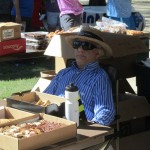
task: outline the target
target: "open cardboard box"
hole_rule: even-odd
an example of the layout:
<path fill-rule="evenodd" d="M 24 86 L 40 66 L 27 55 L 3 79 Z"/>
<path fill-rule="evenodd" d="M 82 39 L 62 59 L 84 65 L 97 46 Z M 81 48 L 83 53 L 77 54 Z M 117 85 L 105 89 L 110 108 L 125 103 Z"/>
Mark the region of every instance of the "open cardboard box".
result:
<path fill-rule="evenodd" d="M 54 70 L 44 70 L 46 71 L 41 71 L 40 74 L 41 76 L 37 82 L 34 86 L 31 91 L 33 92 L 34 91 L 39 92 L 43 92 L 48 86 L 51 82 L 51 81 L 56 75 L 56 71 Z"/>
<path fill-rule="evenodd" d="M 43 92 L 48 86 L 53 78 L 56 76 L 56 71 L 54 70 L 44 70 L 46 71 L 41 71 L 40 74 L 41 76 L 37 82 L 34 86 L 31 91 Z"/>
<path fill-rule="evenodd" d="M 0 120 L 3 119 L 9 119 L 9 122 L 13 122 L 13 121 L 22 119 L 24 117 L 25 118 L 26 117 L 33 116 L 33 113 L 31 113 L 27 112 L 12 108 L 8 107 L 0 106 Z M 7 124 L 5 123 L 1 123 L 0 121 L 0 126 Z"/>
<path fill-rule="evenodd" d="M 45 51 L 44 55 L 51 56 L 56 56 L 66 58 L 74 58 L 74 49 L 67 44 L 65 38 L 66 36 L 70 35 L 74 35 L 77 33 L 63 33 L 65 34 L 55 35 L 53 36 L 46 50 Z"/>
<path fill-rule="evenodd" d="M 145 44 L 137 37 L 129 36 L 130 35 L 117 34 L 102 32 L 100 32 L 100 36 L 103 40 L 105 42 L 109 45 L 112 50 L 112 57 L 122 57 L 124 56 L 133 54 L 138 53 L 145 52 L 149 51 Z M 74 35 L 78 33 L 67 33 L 65 34 L 55 35 L 52 39 L 47 48 L 44 54 L 45 55 L 50 56 L 54 56 L 66 58 L 74 58 L 74 49 L 66 43 L 65 37 L 69 36 L 70 35 Z"/>
<path fill-rule="evenodd" d="M 0 106 L 7 106 L 7 101 L 4 99 L 0 99 Z"/>
<path fill-rule="evenodd" d="M 49 132 L 40 134 L 27 138 L 21 138 L 23 139 L 16 138 L 9 136 L 0 134 L 0 147 L 1 149 L 10 150 L 31 150 L 40 148 L 48 146 L 48 145 L 63 141 L 68 139 L 76 137 L 77 133 L 77 129 L 76 124 L 75 122 L 69 121 L 65 119 L 60 118 L 49 115 L 43 114 L 36 114 L 29 118 L 31 119 L 25 119 L 19 122 L 17 121 L 12 124 L 24 123 L 29 121 L 32 122 L 30 121 L 36 122 L 33 120 L 42 119 L 52 122 L 64 124 L 66 125 L 62 127 Z M 10 123 L 6 125 L 12 125 Z"/>
<path fill-rule="evenodd" d="M 12 97 L 7 98 L 7 105 L 10 107 L 16 108 L 18 109 L 27 111 L 35 113 L 43 113 L 50 114 L 56 116 L 62 117 L 65 116 L 65 101 L 66 99 L 64 98 L 49 94 L 37 92 L 35 91 L 33 92 L 29 92 L 18 95 L 19 94 L 10 96 Z M 45 107 L 38 105 L 36 105 L 32 103 L 31 102 L 39 100 L 40 98 L 43 101 L 47 101 L 48 99 L 51 103 L 51 104 Z"/>
<path fill-rule="evenodd" d="M 31 91 L 34 92 L 34 91 L 39 92 L 43 92 L 48 86 L 51 82 L 52 81 L 48 78 L 44 78 L 40 77 L 36 84 L 34 86 Z"/>
<path fill-rule="evenodd" d="M 128 77 L 133 77 L 135 74 L 134 70 L 134 66 L 137 60 L 138 55 L 144 55 L 141 57 L 145 58 L 145 53 L 148 53 L 149 49 L 143 41 L 138 37 L 127 35 L 110 33 L 104 32 L 100 32 L 100 36 L 103 40 L 105 42 L 109 45 L 112 50 L 112 57 L 110 58 L 100 60 L 101 62 L 102 63 L 111 65 L 115 67 L 119 72 L 119 76 Z M 65 37 L 69 36 L 70 35 L 74 35 L 78 33 L 65 33 L 67 34 L 56 35 L 52 38 L 44 54 L 45 55 L 50 56 L 54 56 L 55 58 L 55 69 L 57 74 L 61 69 L 62 69 L 66 67 L 66 63 L 68 59 L 70 59 L 74 58 L 74 49 L 66 43 Z"/>

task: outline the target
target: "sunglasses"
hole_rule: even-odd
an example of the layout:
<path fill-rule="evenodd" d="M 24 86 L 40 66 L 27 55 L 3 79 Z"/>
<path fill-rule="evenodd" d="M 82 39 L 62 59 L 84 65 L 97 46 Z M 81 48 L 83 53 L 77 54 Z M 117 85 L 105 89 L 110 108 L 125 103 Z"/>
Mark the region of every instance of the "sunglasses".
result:
<path fill-rule="evenodd" d="M 95 48 L 96 48 L 96 46 L 88 42 L 82 41 L 73 41 L 73 48 L 76 49 L 77 49 L 81 46 L 83 50 L 87 51 L 92 50 Z"/>

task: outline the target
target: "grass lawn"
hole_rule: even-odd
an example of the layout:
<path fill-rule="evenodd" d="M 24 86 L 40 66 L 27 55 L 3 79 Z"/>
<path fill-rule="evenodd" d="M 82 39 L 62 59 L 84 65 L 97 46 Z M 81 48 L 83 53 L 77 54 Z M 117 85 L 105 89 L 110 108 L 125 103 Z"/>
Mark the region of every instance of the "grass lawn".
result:
<path fill-rule="evenodd" d="M 0 63 L 0 99 L 2 99 L 11 96 L 12 93 L 20 92 L 22 91 L 31 90 L 35 84 L 38 80 L 40 76 L 40 71 L 48 70 L 50 69 L 54 69 L 54 58 L 50 57 L 44 57 L 40 58 L 35 58 L 31 60 L 16 61 L 6 62 Z"/>

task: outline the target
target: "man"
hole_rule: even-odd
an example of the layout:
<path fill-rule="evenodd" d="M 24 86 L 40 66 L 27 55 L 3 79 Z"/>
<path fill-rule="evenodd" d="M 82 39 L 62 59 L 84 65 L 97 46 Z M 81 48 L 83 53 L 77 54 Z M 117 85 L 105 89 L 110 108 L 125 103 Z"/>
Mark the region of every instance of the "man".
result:
<path fill-rule="evenodd" d="M 44 92 L 47 93 L 59 96 L 64 96 L 65 88 L 65 87 L 71 83 L 75 83 L 73 84 L 78 87 L 81 100 L 84 107 L 85 115 L 87 120 L 89 121 L 98 123 L 104 125 L 109 125 L 114 119 L 115 110 L 114 109 L 112 91 L 111 84 L 109 78 L 107 74 L 99 64 L 99 59 L 102 58 L 111 56 L 111 48 L 106 44 L 103 41 L 99 36 L 98 34 L 100 31 L 91 27 L 82 27 L 82 28 L 78 35 L 70 36 L 66 37 L 67 42 L 74 48 L 76 61 L 74 62 L 73 62 L 72 66 L 61 70 L 46 89 Z"/>
<path fill-rule="evenodd" d="M 127 25 L 127 29 L 136 30 L 143 30 L 144 28 L 144 17 L 138 12 L 132 12 L 132 1 L 130 0 L 109 0 L 107 1 L 106 12 L 108 17 L 114 20 L 120 21 L 126 24 Z"/>
<path fill-rule="evenodd" d="M 26 29 L 24 30 L 27 32 L 32 30 L 31 27 L 32 17 L 34 5 L 34 0 L 12 0 L 13 2 L 13 7 L 11 13 L 12 17 L 12 21 L 19 23 L 25 24 L 24 25 Z"/>
<path fill-rule="evenodd" d="M 69 30 L 71 27 L 75 27 L 81 25 L 82 23 L 81 17 L 82 18 L 83 7 L 80 3 L 79 0 L 57 0 L 60 11 L 60 22 L 61 28 L 65 31 Z"/>
<path fill-rule="evenodd" d="M 58 5 L 57 0 L 46 0 L 45 3 L 46 9 L 47 19 L 48 27 L 48 31 L 50 32 L 54 31 L 53 32 L 57 29 L 59 29 L 60 26 L 59 23 L 60 25 L 59 20 L 60 11 Z"/>
<path fill-rule="evenodd" d="M 123 1 L 121 0 L 108 0 L 107 3 L 106 10 L 107 16 L 111 19 L 116 20 L 122 22 L 126 24 L 128 29 L 134 29 L 135 31 L 136 27 L 135 29 L 135 25 L 132 15 L 132 9 L 131 0 L 127 0 Z"/>

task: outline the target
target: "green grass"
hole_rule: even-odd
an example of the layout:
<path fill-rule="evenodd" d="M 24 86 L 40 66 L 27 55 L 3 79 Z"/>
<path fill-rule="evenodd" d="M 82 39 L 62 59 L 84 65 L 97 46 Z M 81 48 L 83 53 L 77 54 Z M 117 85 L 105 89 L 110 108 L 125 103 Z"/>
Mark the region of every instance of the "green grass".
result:
<path fill-rule="evenodd" d="M 45 57 L 41 58 L 38 58 L 30 60 L 18 61 L 14 61 L 2 63 L 1 61 L 0 66 L 0 99 L 3 99 L 8 97 L 11 96 L 12 93 L 20 92 L 28 90 L 31 90 L 38 80 L 40 76 L 40 71 L 48 70 L 50 69 L 54 69 L 54 59 L 49 57 Z"/>

